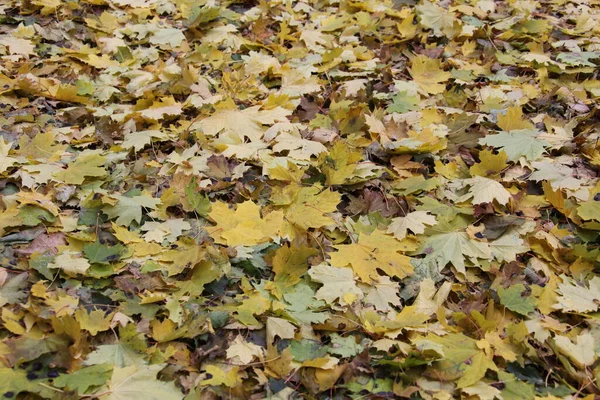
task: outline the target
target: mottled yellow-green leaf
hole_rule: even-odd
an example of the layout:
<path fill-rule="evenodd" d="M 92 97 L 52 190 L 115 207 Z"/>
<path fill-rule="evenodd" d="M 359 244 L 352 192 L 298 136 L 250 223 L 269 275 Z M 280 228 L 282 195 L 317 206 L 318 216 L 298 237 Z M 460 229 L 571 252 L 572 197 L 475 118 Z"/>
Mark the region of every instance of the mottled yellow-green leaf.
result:
<path fill-rule="evenodd" d="M 104 165 L 107 162 L 105 157 L 96 153 L 89 154 L 78 156 L 74 161 L 67 165 L 67 168 L 61 171 L 54 173 L 53 175 L 57 180 L 65 183 L 78 185 L 83 183 L 86 177 L 102 177 L 107 174 Z"/>

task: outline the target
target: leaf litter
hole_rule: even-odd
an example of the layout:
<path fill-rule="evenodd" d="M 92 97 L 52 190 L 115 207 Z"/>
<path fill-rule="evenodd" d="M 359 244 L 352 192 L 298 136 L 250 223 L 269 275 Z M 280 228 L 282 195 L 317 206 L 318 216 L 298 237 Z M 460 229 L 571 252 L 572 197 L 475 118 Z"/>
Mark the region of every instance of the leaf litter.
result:
<path fill-rule="evenodd" d="M 5 398 L 196 399 L 402 398 L 423 399 L 519 399 L 594 398 L 600 394 L 599 253 L 600 208 L 598 107 L 600 50 L 597 3 L 586 1 L 335 1 L 107 0 L 37 1 L 1 0 L 0 5 L 0 271 L 1 343 L 0 392 Z"/>

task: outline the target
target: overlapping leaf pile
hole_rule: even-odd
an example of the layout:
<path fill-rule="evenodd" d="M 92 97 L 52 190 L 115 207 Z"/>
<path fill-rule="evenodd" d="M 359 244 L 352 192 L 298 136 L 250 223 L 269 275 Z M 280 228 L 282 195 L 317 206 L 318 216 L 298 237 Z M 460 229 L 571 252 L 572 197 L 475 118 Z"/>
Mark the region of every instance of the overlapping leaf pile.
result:
<path fill-rule="evenodd" d="M 600 279 L 596 273 L 600 224 L 598 65 L 600 58 L 600 14 L 595 1 L 482 0 L 433 2 L 316 0 L 295 1 L 141 0 L 1 0 L 0 5 L 0 157 L 1 343 L 0 394 L 7 397 L 131 399 L 284 398 L 547 399 L 600 394 L 597 383 L 600 376 Z"/>

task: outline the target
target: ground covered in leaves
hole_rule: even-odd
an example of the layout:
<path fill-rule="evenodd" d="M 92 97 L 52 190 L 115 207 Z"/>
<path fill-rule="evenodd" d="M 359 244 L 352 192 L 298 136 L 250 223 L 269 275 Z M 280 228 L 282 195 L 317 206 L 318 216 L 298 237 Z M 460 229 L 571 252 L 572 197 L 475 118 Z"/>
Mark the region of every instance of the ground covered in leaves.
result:
<path fill-rule="evenodd" d="M 342 399 L 351 398 L 474 399 L 595 398 L 600 376 L 600 277 L 595 273 L 600 257 L 599 110 L 600 13 L 596 2 L 584 0 L 347 1 L 91 0 L 0 0 L 0 307 L 0 395 L 5 398 L 94 399 Z"/>

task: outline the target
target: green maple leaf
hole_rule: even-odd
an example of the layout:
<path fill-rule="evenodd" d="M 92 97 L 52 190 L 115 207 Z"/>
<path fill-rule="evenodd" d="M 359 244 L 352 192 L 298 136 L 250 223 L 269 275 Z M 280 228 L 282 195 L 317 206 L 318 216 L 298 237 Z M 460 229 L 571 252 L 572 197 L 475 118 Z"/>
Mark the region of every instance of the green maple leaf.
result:
<path fill-rule="evenodd" d="M 506 153 L 510 160 L 515 161 L 522 157 L 532 161 L 540 158 L 544 152 L 545 148 L 551 146 L 547 142 L 537 137 L 537 131 L 528 129 L 520 129 L 507 132 L 503 131 L 494 135 L 489 135 L 479 140 L 480 144 L 487 145 L 502 149 Z"/>
<path fill-rule="evenodd" d="M 70 374 L 65 374 L 61 375 L 53 381 L 54 386 L 61 388 L 65 388 L 76 391 L 79 394 L 85 394 L 90 388 L 104 385 L 112 375 L 113 365 L 107 364 L 99 364 L 92 366 L 83 368 Z"/>
<path fill-rule="evenodd" d="M 57 393 L 45 386 L 40 385 L 41 382 L 47 384 L 47 379 L 39 380 L 29 380 L 27 377 L 27 371 L 19 369 L 15 370 L 8 368 L 0 368 L 0 392 L 6 399 L 15 398 L 18 394 L 23 392 L 34 393 L 46 398 L 54 398 Z"/>
<path fill-rule="evenodd" d="M 197 185 L 194 177 L 191 183 L 184 189 L 187 201 L 191 207 L 191 211 L 195 211 L 199 215 L 204 217 L 208 215 L 211 210 L 211 204 L 208 196 L 204 195 L 197 190 Z"/>
<path fill-rule="evenodd" d="M 564 52 L 558 54 L 556 58 L 559 61 L 572 66 L 593 67 L 597 65 L 589 60 L 600 59 L 600 52 Z"/>
<path fill-rule="evenodd" d="M 425 243 L 421 248 L 422 254 L 427 254 L 426 261 L 436 263 L 440 269 L 450 263 L 461 273 L 465 273 L 465 258 L 470 257 L 487 259 L 491 259 L 491 252 L 489 246 L 485 243 L 475 241 L 469 238 L 468 234 L 464 232 L 449 232 L 430 236 L 427 238 Z"/>
<path fill-rule="evenodd" d="M 525 290 L 525 286 L 522 284 L 517 284 L 505 289 L 501 286 L 498 290 L 498 294 L 503 305 L 510 310 L 522 315 L 527 315 L 535 310 L 535 305 L 530 297 L 523 297 L 522 294 Z"/>
<path fill-rule="evenodd" d="M 503 399 L 508 400 L 532 400 L 536 397 L 535 394 L 535 389 L 534 385 L 521 381 L 514 375 L 503 371 L 499 371 L 498 374 L 499 379 L 505 382 L 504 388 L 502 391 L 502 395 Z"/>
<path fill-rule="evenodd" d="M 84 362 L 84 365 L 95 365 L 107 363 L 118 367 L 122 367 L 141 364 L 145 364 L 145 360 L 129 345 L 121 343 L 115 344 L 98 345 L 93 352 L 89 354 Z"/>
<path fill-rule="evenodd" d="M 321 343 L 311 340 L 303 339 L 299 341 L 292 341 L 290 347 L 291 353 L 295 360 L 302 362 L 313 359 L 318 358 L 324 357 L 327 353 L 328 348 L 323 346 Z"/>
<path fill-rule="evenodd" d="M 319 310 L 326 304 L 321 300 L 317 300 L 315 297 L 315 291 L 307 284 L 303 282 L 300 282 L 292 288 L 284 293 L 283 296 L 286 302 L 286 310 L 290 317 L 297 322 L 306 324 L 317 323 L 323 323 L 328 318 L 328 314 L 323 312 L 316 312 L 313 310 Z"/>
<path fill-rule="evenodd" d="M 330 335 L 331 341 L 331 346 L 326 350 L 331 354 L 338 355 L 341 357 L 352 357 L 360 353 L 364 348 L 361 344 L 357 344 L 354 336 L 343 337 L 335 333 Z"/>
<path fill-rule="evenodd" d="M 19 211 L 19 215 L 22 220 L 22 224 L 28 226 L 35 226 L 43 222 L 51 223 L 55 222 L 56 218 L 52 213 L 45 209 L 38 207 L 30 205 L 26 205 L 21 207 Z"/>
<path fill-rule="evenodd" d="M 7 304 L 18 303 L 24 301 L 28 297 L 28 293 L 24 290 L 27 286 L 27 282 L 28 274 L 23 272 L 22 274 L 16 275 L 6 281 L 0 289 L 0 306 L 3 306 Z"/>
<path fill-rule="evenodd" d="M 86 244 L 83 248 L 83 252 L 90 263 L 95 263 L 106 264 L 118 259 L 120 254 L 125 250 L 124 246 L 120 244 L 113 246 L 108 246 L 97 241 L 92 244 Z"/>
<path fill-rule="evenodd" d="M 419 98 L 413 95 L 409 95 L 405 90 L 396 94 L 392 99 L 393 103 L 387 106 L 386 111 L 389 113 L 405 113 L 410 111 L 414 111 L 419 109 L 419 105 L 420 101 Z"/>
<path fill-rule="evenodd" d="M 117 199 L 118 203 L 113 206 L 105 206 L 102 210 L 110 219 L 117 218 L 116 223 L 123 226 L 128 226 L 134 221 L 140 224 L 142 217 L 142 208 L 156 209 L 161 202 L 160 199 L 153 198 L 147 195 L 143 194 L 130 197 L 119 195 L 110 196 Z"/>

